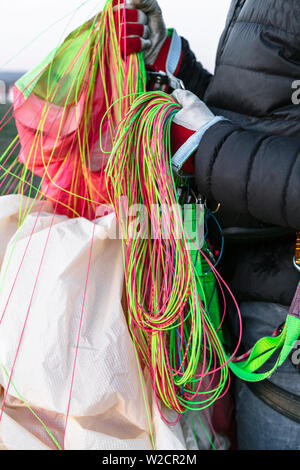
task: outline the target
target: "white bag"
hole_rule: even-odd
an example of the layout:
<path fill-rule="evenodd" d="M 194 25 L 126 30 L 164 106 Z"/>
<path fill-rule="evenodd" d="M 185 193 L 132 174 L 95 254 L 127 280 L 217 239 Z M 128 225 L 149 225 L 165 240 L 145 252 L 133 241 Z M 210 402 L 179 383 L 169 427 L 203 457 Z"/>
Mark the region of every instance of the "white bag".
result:
<path fill-rule="evenodd" d="M 13 372 L 0 425 L 0 445 L 3 449 L 34 450 L 56 449 L 64 444 L 65 450 L 108 450 L 153 449 L 153 441 L 156 449 L 181 450 L 188 448 L 198 448 L 194 437 L 180 424 L 169 428 L 160 417 L 147 376 L 140 368 L 121 304 L 124 277 L 121 240 L 113 239 L 117 222 L 113 213 L 97 220 L 95 224 L 83 218 L 71 219 L 53 213 L 51 203 L 38 202 L 12 195 L 0 197 L 0 260 L 2 264 L 0 282 L 0 338 L 0 406 L 2 407 L 11 372 Z M 23 213 L 31 204 L 30 212 L 18 231 L 18 222 L 21 204 Z M 169 410 L 163 409 L 170 420 L 177 416 Z M 68 418 L 64 442 L 64 432 L 67 414 Z"/>

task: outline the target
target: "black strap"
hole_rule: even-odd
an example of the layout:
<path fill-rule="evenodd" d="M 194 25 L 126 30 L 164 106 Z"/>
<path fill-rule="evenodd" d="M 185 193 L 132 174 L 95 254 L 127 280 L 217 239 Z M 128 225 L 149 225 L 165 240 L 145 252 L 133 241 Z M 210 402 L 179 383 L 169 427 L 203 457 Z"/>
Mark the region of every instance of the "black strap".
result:
<path fill-rule="evenodd" d="M 265 381 L 253 383 L 247 382 L 247 384 L 250 389 L 255 395 L 256 397 L 260 399 L 274 410 L 295 422 L 300 424 L 300 397 L 283 389 L 267 380 L 263 380 Z"/>

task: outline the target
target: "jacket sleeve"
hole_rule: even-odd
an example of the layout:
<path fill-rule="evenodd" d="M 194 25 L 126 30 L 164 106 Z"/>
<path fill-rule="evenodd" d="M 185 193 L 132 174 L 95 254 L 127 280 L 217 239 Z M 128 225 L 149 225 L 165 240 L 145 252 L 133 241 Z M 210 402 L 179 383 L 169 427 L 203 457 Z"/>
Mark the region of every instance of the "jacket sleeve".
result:
<path fill-rule="evenodd" d="M 191 50 L 188 41 L 182 37 L 182 59 L 180 67 L 178 73 L 175 75 L 182 80 L 186 88 L 191 91 L 195 94 L 201 99 L 203 99 L 206 90 L 210 82 L 212 75 L 208 71 L 204 69 L 201 63 L 197 61 L 195 55 Z"/>
<path fill-rule="evenodd" d="M 229 210 L 235 213 L 249 215 L 265 223 L 287 227 L 300 230 L 300 138 L 271 135 L 246 130 L 228 121 L 221 121 L 208 129 L 205 133 L 197 150 L 195 160 L 197 185 L 199 190 L 207 199 L 219 202 L 225 210 Z"/>

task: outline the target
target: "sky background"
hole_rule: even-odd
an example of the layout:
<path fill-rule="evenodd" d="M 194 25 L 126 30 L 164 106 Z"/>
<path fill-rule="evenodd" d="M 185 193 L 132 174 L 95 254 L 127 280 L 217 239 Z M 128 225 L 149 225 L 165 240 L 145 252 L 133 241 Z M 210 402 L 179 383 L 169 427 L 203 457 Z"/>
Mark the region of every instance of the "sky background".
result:
<path fill-rule="evenodd" d="M 28 70 L 36 65 L 55 47 L 62 42 L 65 36 L 77 26 L 97 12 L 104 4 L 103 0 L 48 0 L 0 0 L 0 71 L 7 70 Z M 219 38 L 223 29 L 231 0 L 159 0 L 168 27 L 175 27 L 180 35 L 189 40 L 192 47 L 198 58 L 206 68 L 213 72 L 215 56 Z"/>

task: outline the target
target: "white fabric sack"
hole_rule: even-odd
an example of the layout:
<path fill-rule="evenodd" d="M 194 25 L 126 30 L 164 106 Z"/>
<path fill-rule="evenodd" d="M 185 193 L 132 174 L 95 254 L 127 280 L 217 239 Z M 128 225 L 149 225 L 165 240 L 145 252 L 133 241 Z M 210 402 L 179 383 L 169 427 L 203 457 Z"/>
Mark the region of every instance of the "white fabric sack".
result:
<path fill-rule="evenodd" d="M 0 331 L 0 407 L 3 401 L 14 362 L 14 369 L 0 426 L 0 448 L 24 450 L 58 449 L 28 406 L 35 412 L 62 446 L 82 310 L 82 321 L 64 450 L 108 450 L 153 449 L 150 431 L 152 427 L 156 449 L 182 450 L 199 446 L 184 425 L 168 426 L 160 418 L 146 373 L 140 371 L 122 307 L 123 280 L 124 276 L 121 241 L 113 238 L 117 221 L 113 213 L 96 220 L 93 240 L 94 223 L 82 218 L 73 219 L 53 214 L 52 207 L 48 202 L 37 202 L 18 196 L 0 196 L 0 260 L 2 264 L 0 278 Z M 18 222 L 21 205 L 23 211 L 30 206 L 30 212 L 18 231 Z M 92 241 L 93 246 L 84 307 L 83 302 Z M 205 433 L 199 447 L 209 446 Z M 175 420 L 176 414 L 164 409 L 169 419 Z"/>

